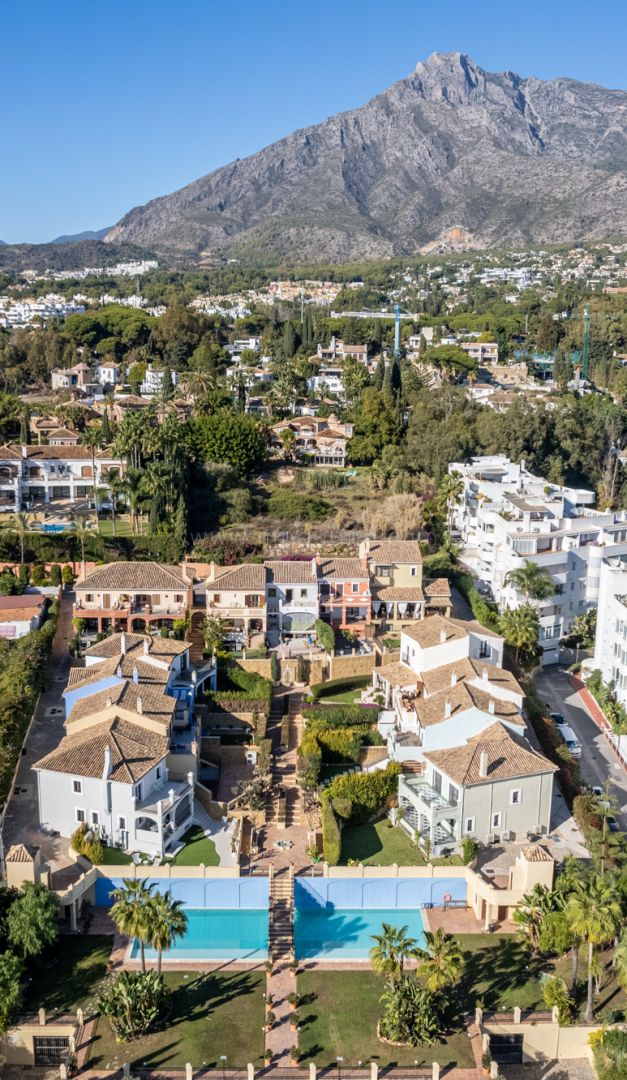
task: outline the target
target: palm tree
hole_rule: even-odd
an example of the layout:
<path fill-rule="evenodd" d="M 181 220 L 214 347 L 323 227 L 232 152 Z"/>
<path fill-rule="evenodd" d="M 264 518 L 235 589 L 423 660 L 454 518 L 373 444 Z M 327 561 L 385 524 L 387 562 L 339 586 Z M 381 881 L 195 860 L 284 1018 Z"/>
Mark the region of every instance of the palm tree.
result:
<path fill-rule="evenodd" d="M 586 1022 L 591 1023 L 593 1018 L 593 988 L 594 966 L 593 962 L 595 946 L 605 944 L 613 938 L 622 921 L 621 907 L 614 889 L 610 884 L 596 876 L 589 880 L 579 882 L 567 903 L 566 910 L 573 934 L 588 944 L 588 975 L 587 1004 L 585 1016 Z"/>
<path fill-rule="evenodd" d="M 133 534 L 139 532 L 140 536 L 142 531 L 140 510 L 142 495 L 142 490 L 143 470 L 136 468 L 128 467 L 123 477 L 121 487 L 121 491 L 127 501 L 131 515 L 131 522 Z"/>
<path fill-rule="evenodd" d="M 548 570 L 526 559 L 524 565 L 509 572 L 505 578 L 505 584 L 510 585 L 518 592 L 522 594 L 527 601 L 532 600 L 540 602 L 556 594 L 557 588 Z"/>
<path fill-rule="evenodd" d="M 117 500 L 124 489 L 124 482 L 117 469 L 112 468 L 107 471 L 106 482 L 111 501 L 112 513 L 112 534 L 116 537 L 116 512 Z"/>
<path fill-rule="evenodd" d="M 453 506 L 458 502 L 464 490 L 463 476 L 457 471 L 453 471 L 443 477 L 438 490 L 437 501 L 446 508 L 446 514 L 447 528 L 450 533 L 451 530 L 451 518 Z"/>
<path fill-rule="evenodd" d="M 102 445 L 102 432 L 100 427 L 91 426 L 85 430 L 82 436 L 83 445 L 91 449 L 92 475 L 92 485 L 93 489 L 96 524 L 98 532 L 100 528 L 98 502 L 98 494 L 96 472 L 96 450 Z"/>
<path fill-rule="evenodd" d="M 20 561 L 22 565 L 24 564 L 25 544 L 26 539 L 31 527 L 31 517 L 23 511 L 20 511 L 15 514 L 14 530 L 19 539 L 20 547 Z"/>
<path fill-rule="evenodd" d="M 153 886 L 144 879 L 123 879 L 122 886 L 112 892 L 114 903 L 110 911 L 111 917 L 119 932 L 130 938 L 134 938 L 140 943 L 141 969 L 145 973 L 145 944 L 151 942 L 151 907 Z"/>
<path fill-rule="evenodd" d="M 424 960 L 419 964 L 418 974 L 426 980 L 425 984 L 428 990 L 435 993 L 452 985 L 458 980 L 465 965 L 465 959 L 457 941 L 452 935 L 447 934 L 440 928 L 434 933 L 429 932 L 425 933 L 425 940 L 427 948 Z"/>
<path fill-rule="evenodd" d="M 407 936 L 408 926 L 397 928 L 385 922 L 382 925 L 382 935 L 373 935 L 374 945 L 370 952 L 370 958 L 373 969 L 378 974 L 387 976 L 394 982 L 402 978 L 405 961 L 416 954 L 418 944 L 416 940 Z"/>
<path fill-rule="evenodd" d="M 514 609 L 508 608 L 500 615 L 500 630 L 508 644 L 515 649 L 516 660 L 518 661 L 521 650 L 525 652 L 531 652 L 537 644 L 539 633 L 539 618 L 537 610 L 528 603 Z"/>
<path fill-rule="evenodd" d="M 615 949 L 614 958 L 614 962 L 619 983 L 623 989 L 627 989 L 627 928 L 622 934 Z"/>
<path fill-rule="evenodd" d="M 529 941 L 533 952 L 537 951 L 539 937 L 545 915 L 555 909 L 556 903 L 554 895 L 544 886 L 540 884 L 536 884 L 530 893 L 522 897 L 520 904 L 513 913 L 513 920 L 519 927 L 521 932 Z"/>
<path fill-rule="evenodd" d="M 169 889 L 165 894 L 158 893 L 149 901 L 149 938 L 151 946 L 157 950 L 158 958 L 157 971 L 161 973 L 163 951 L 171 948 L 176 938 L 183 937 L 187 929 L 188 921 L 182 907 L 182 901 L 172 899 Z"/>

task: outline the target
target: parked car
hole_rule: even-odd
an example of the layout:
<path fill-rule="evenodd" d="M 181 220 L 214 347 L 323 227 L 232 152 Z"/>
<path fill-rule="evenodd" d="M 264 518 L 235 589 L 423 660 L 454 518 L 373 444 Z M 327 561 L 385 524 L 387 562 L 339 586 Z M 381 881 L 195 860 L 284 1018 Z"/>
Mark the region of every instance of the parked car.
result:
<path fill-rule="evenodd" d="M 621 831 L 619 824 L 615 817 L 609 815 L 606 819 L 607 825 L 610 831 L 614 833 Z"/>
<path fill-rule="evenodd" d="M 558 712 L 550 712 L 550 719 L 558 726 L 566 725 L 566 721 L 564 715 Z"/>

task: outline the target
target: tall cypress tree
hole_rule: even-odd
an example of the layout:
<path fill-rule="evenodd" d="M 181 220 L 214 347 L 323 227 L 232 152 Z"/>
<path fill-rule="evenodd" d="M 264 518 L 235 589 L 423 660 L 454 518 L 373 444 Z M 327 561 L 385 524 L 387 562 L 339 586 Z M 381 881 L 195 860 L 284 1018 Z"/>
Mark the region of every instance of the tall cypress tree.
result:
<path fill-rule="evenodd" d="M 109 420 L 108 409 L 105 405 L 103 416 L 101 432 L 102 432 L 102 440 L 105 445 L 109 445 L 111 438 L 111 434 Z"/>
<path fill-rule="evenodd" d="M 386 369 L 383 354 L 379 358 L 373 377 L 373 383 L 377 390 L 382 390 L 385 378 Z"/>

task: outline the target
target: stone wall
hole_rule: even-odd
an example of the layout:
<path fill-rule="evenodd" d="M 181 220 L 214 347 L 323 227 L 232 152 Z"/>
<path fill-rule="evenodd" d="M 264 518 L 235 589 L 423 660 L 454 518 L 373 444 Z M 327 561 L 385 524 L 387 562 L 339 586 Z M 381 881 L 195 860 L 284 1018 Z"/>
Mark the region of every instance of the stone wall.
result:
<path fill-rule="evenodd" d="M 368 746 L 361 748 L 359 756 L 359 763 L 363 769 L 367 769 L 384 760 L 388 757 L 388 751 L 386 746 Z M 376 713 L 375 709 L 372 713 Z"/>

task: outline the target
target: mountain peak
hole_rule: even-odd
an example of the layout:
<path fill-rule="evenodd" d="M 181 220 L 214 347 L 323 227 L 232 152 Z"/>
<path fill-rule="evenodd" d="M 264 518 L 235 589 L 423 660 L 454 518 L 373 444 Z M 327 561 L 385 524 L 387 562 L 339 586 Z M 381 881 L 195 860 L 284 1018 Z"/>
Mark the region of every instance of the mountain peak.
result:
<path fill-rule="evenodd" d="M 463 52 L 435 53 L 417 64 L 413 73 L 360 107 L 293 134 L 237 163 L 218 169 L 185 188 L 130 211 L 107 235 L 106 240 L 131 241 L 165 253 L 199 260 L 235 257 L 257 261 L 338 262 L 411 254 L 449 235 L 452 229 L 475 247 L 528 245 L 627 235 L 627 92 L 607 90 L 571 80 L 540 81 L 508 72 L 489 73 Z"/>

